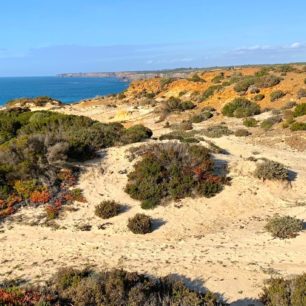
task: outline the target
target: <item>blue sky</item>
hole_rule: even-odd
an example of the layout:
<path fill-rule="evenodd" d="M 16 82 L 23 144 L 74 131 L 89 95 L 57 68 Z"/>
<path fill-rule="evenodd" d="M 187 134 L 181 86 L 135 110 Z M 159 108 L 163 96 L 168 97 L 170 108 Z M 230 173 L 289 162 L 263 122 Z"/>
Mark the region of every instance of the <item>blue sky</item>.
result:
<path fill-rule="evenodd" d="M 306 61 L 306 0 L 258 0 L 254 1 L 240 0 L 118 0 L 2 0 L 0 6 L 0 76 L 51 75 L 64 72 L 110 71 L 131 70 L 149 70 L 182 67 L 201 67 L 227 65 Z"/>

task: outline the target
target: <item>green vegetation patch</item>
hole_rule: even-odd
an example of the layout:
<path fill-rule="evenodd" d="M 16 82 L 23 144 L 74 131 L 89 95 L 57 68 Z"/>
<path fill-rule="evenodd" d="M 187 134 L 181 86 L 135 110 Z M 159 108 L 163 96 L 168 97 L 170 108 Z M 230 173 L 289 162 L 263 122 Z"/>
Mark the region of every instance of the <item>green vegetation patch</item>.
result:
<path fill-rule="evenodd" d="M 224 106 L 222 110 L 222 114 L 226 116 L 233 117 L 241 118 L 255 115 L 260 113 L 260 109 L 259 105 L 244 98 L 235 98 L 232 102 L 228 103 Z"/>
<path fill-rule="evenodd" d="M 225 176 L 219 176 L 214 173 L 214 162 L 208 149 L 198 145 L 192 145 L 170 142 L 157 144 L 145 147 L 140 149 L 143 158 L 135 164 L 134 169 L 128 176 L 128 183 L 125 190 L 132 198 L 142 201 L 141 208 L 152 208 L 164 201 L 183 198 L 196 195 L 201 196 L 210 197 L 221 191 L 226 180 Z"/>

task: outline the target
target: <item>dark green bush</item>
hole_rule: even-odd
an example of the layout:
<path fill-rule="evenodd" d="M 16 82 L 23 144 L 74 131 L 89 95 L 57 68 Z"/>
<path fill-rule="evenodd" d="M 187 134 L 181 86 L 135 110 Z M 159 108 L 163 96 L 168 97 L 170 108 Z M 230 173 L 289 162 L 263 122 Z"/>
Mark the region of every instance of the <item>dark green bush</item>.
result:
<path fill-rule="evenodd" d="M 162 78 L 160 79 L 160 83 L 161 89 L 167 88 L 166 87 L 177 79 L 174 78 Z"/>
<path fill-rule="evenodd" d="M 294 116 L 297 117 L 306 115 L 306 103 L 303 103 L 299 104 L 295 107 L 294 112 Z"/>
<path fill-rule="evenodd" d="M 306 97 L 306 89 L 302 88 L 298 90 L 297 94 L 297 98 L 300 99 Z"/>
<path fill-rule="evenodd" d="M 306 123 L 300 122 L 296 122 L 292 123 L 290 127 L 291 131 L 305 131 L 306 129 Z"/>
<path fill-rule="evenodd" d="M 258 94 L 253 97 L 254 101 L 258 102 L 263 100 L 265 97 L 265 95 L 263 94 Z"/>
<path fill-rule="evenodd" d="M 159 137 L 159 140 L 179 140 L 180 142 L 189 143 L 198 143 L 199 141 L 198 139 L 194 138 L 194 133 L 190 132 L 187 132 L 179 130 L 178 131 L 174 131 L 167 134 L 164 134 Z"/>
<path fill-rule="evenodd" d="M 49 111 L 30 112 L 28 109 L 19 109 L 0 110 L 0 137 L 2 144 L 0 147 L 0 185 L 1 195 L 7 197 L 12 190 L 16 180 L 23 180 L 36 179 L 38 187 L 42 185 L 53 190 L 59 190 L 61 181 L 57 177 L 60 171 L 63 167 L 67 167 L 67 162 L 76 161 L 82 161 L 96 156 L 96 152 L 100 149 L 112 146 L 116 144 L 129 143 L 142 140 L 151 136 L 152 132 L 148 129 L 140 125 L 126 129 L 120 124 L 116 123 L 108 124 L 104 124 L 86 117 L 80 116 L 66 115 Z"/>
<path fill-rule="evenodd" d="M 274 217 L 270 218 L 265 226 L 266 230 L 271 233 L 274 238 L 278 238 L 282 239 L 293 238 L 297 236 L 299 232 L 303 230 L 303 220 L 298 219 L 290 216 L 283 216 L 275 215 Z"/>
<path fill-rule="evenodd" d="M 289 173 L 287 168 L 282 164 L 274 161 L 268 160 L 264 160 L 264 161 L 258 164 L 254 173 L 255 177 L 265 180 L 289 180 Z"/>
<path fill-rule="evenodd" d="M 120 212 L 122 208 L 122 206 L 116 202 L 115 201 L 105 200 L 95 207 L 95 215 L 103 219 L 107 219 L 118 215 Z"/>
<path fill-rule="evenodd" d="M 260 88 L 267 88 L 272 87 L 279 84 L 280 83 L 282 79 L 276 76 L 272 75 L 267 75 L 256 79 L 255 84 L 257 86 Z"/>
<path fill-rule="evenodd" d="M 132 198 L 142 201 L 142 208 L 152 208 L 157 205 L 163 200 L 179 199 L 197 194 L 202 194 L 204 189 L 208 186 L 209 183 L 218 185 L 218 188 L 213 189 L 213 185 L 209 190 L 211 191 L 210 197 L 220 190 L 220 186 L 225 182 L 225 178 L 214 175 L 214 164 L 208 149 L 202 146 L 177 143 L 171 143 L 167 143 L 152 145 L 141 149 L 140 152 L 143 158 L 135 164 L 134 171 L 128 175 L 128 183 L 125 190 Z"/>
<path fill-rule="evenodd" d="M 273 102 L 285 96 L 286 95 L 283 91 L 279 90 L 275 90 L 277 91 L 273 91 L 270 95 L 270 101 Z"/>
<path fill-rule="evenodd" d="M 257 120 L 254 118 L 245 118 L 243 121 L 243 125 L 247 127 L 256 127 L 257 125 Z"/>
<path fill-rule="evenodd" d="M 268 130 L 270 129 L 276 124 L 282 121 L 282 120 L 281 116 L 274 116 L 269 118 L 268 118 L 262 121 L 260 125 L 260 127 L 264 129 L 264 130 Z"/>
<path fill-rule="evenodd" d="M 182 111 L 189 110 L 195 108 L 195 104 L 194 104 L 190 101 L 181 101 L 179 98 L 171 97 L 165 102 L 164 106 L 164 110 L 168 112 L 177 111 Z"/>
<path fill-rule="evenodd" d="M 198 114 L 192 116 L 190 120 L 191 120 L 192 123 L 199 123 L 207 120 L 212 117 L 213 117 L 213 114 L 212 113 L 208 111 L 203 111 L 205 112 L 202 112 Z"/>
<path fill-rule="evenodd" d="M 214 293 L 207 291 L 204 293 L 189 289 L 183 282 L 176 279 L 172 276 L 168 276 L 156 279 L 143 274 L 116 269 L 100 272 L 96 272 L 90 269 L 80 270 L 69 268 L 65 268 L 57 272 L 47 283 L 45 287 L 31 287 L 25 288 L 18 282 L 7 282 L 0 285 L 1 290 L 0 305 L 59 305 L 66 306 L 70 305 L 81 306 L 99 306 L 103 305 L 118 306 L 122 306 L 126 305 L 133 306 L 172 306 L 176 305 L 185 306 L 220 306 L 225 305 Z"/>
<path fill-rule="evenodd" d="M 251 134 L 248 130 L 244 129 L 239 129 L 235 131 L 234 135 L 237 137 L 245 137 L 251 135 Z"/>
<path fill-rule="evenodd" d="M 211 86 L 203 92 L 202 96 L 201 97 L 202 100 L 206 100 L 210 98 L 212 96 L 217 92 L 219 92 L 222 88 L 222 86 L 220 85 L 213 85 Z"/>
<path fill-rule="evenodd" d="M 260 113 L 260 107 L 255 103 L 248 100 L 244 98 L 235 98 L 232 102 L 228 103 L 223 107 L 222 111 L 223 115 L 231 117 L 235 117 L 239 118 L 246 117 L 258 114 Z"/>
<path fill-rule="evenodd" d="M 221 82 L 224 78 L 224 74 L 222 71 L 221 73 L 212 78 L 211 82 L 217 84 L 217 83 L 221 83 Z"/>
<path fill-rule="evenodd" d="M 306 290 L 306 273 L 295 277 L 291 279 L 277 278 L 273 278 L 267 281 L 266 285 L 261 296 L 261 300 L 264 305 L 271 306 L 305 306 L 306 304 L 305 294 Z"/>
<path fill-rule="evenodd" d="M 290 101 L 286 103 L 282 108 L 283 110 L 290 109 L 296 106 L 297 104 L 297 103 L 293 101 Z"/>
<path fill-rule="evenodd" d="M 152 232 L 152 221 L 150 217 L 144 214 L 137 213 L 134 217 L 129 219 L 128 222 L 128 228 L 135 234 L 146 234 Z"/>
<path fill-rule="evenodd" d="M 249 88 L 251 86 L 255 84 L 255 78 L 251 76 L 247 76 L 245 77 L 244 77 L 235 84 L 234 89 L 235 91 L 239 93 L 242 92 L 246 92 Z"/>
<path fill-rule="evenodd" d="M 121 137 L 120 139 L 124 144 L 128 144 L 133 143 L 140 142 L 151 137 L 153 134 L 151 130 L 150 129 L 139 124 L 140 125 L 135 125 L 127 129 L 123 132 Z"/>
<path fill-rule="evenodd" d="M 230 130 L 229 130 L 227 126 L 223 125 L 214 125 L 216 126 L 211 126 L 207 128 L 207 129 L 203 131 L 205 136 L 212 138 L 218 138 L 223 136 L 227 136 L 232 134 L 234 133 Z"/>
<path fill-rule="evenodd" d="M 194 74 L 193 74 L 191 78 L 189 80 L 193 82 L 202 82 L 202 83 L 206 81 L 202 78 L 196 73 Z"/>

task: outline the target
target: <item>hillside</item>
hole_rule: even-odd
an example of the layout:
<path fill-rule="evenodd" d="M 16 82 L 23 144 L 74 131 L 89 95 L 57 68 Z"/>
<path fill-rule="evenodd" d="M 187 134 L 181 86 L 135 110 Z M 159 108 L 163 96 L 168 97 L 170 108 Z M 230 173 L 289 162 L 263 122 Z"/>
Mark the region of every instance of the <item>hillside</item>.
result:
<path fill-rule="evenodd" d="M 7 188 L 0 188 L 0 234 L 1 248 L 0 285 L 4 280 L 23 279 L 31 285 L 42 285 L 60 268 L 69 266 L 81 270 L 88 267 L 94 270 L 107 270 L 115 268 L 156 277 L 171 275 L 193 290 L 215 292 L 218 298 L 232 305 L 269 305 L 263 294 L 265 281 L 273 277 L 294 278 L 306 272 L 306 234 L 305 227 L 306 213 L 306 65 L 278 65 L 278 66 L 229 68 L 193 72 L 183 77 L 154 78 L 134 81 L 124 93 L 81 101 L 77 104 L 65 105 L 56 102 L 37 105 L 31 101 L 8 105 L 1 115 L 0 134 L 0 183 Z M 145 214 L 151 218 L 151 226 L 144 235 L 132 232 L 131 219 L 137 214 Z M 200 302 L 193 292 L 180 287 L 179 303 L 172 305 L 218 305 L 213 297 L 210 304 Z M 135 293 L 136 284 L 129 292 L 124 298 L 137 298 L 139 302 L 131 305 L 145 305 L 147 291 L 143 288 Z M 85 284 L 80 282 L 77 296 L 71 291 L 59 292 L 70 299 L 90 296 L 86 283 L 86 295 L 79 287 Z M 286 218 L 279 221 L 281 230 L 277 231 L 279 224 L 267 225 L 277 221 L 275 214 Z M 284 293 L 280 285 L 274 293 L 276 299 Z M 35 185 L 28 183 L 29 176 L 35 176 Z M 301 290 L 295 293 L 299 298 L 306 289 L 301 285 Z M 116 288 L 120 282 L 115 280 L 109 288 Z M 89 283 L 95 289 L 94 277 Z"/>

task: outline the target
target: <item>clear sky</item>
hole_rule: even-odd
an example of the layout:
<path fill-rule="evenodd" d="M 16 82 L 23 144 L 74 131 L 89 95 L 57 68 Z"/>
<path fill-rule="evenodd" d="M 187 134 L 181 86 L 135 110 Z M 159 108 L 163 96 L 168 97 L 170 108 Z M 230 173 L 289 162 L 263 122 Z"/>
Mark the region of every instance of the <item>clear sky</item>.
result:
<path fill-rule="evenodd" d="M 49 75 L 66 72 L 116 71 L 125 70 L 149 70 L 182 67 L 200 67 L 225 65 L 306 61 L 306 0 L 123 0 L 1 0 L 0 9 L 0 76 Z"/>

